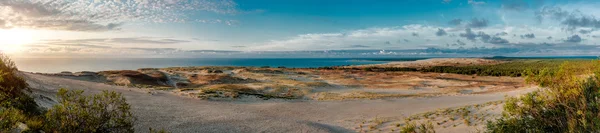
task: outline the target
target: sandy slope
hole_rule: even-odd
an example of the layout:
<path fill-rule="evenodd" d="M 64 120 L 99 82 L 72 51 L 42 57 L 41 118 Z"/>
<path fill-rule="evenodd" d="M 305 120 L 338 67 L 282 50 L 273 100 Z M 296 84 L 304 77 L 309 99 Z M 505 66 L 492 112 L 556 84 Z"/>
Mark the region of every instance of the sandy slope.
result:
<path fill-rule="evenodd" d="M 403 61 L 391 62 L 383 64 L 360 65 L 356 66 L 349 66 L 352 67 L 406 67 L 419 68 L 435 66 L 460 66 L 481 65 L 489 65 L 502 63 L 506 62 L 504 61 L 478 58 L 434 58 L 430 59 L 421 60 L 413 61 Z"/>
<path fill-rule="evenodd" d="M 113 86 L 100 83 L 91 82 L 25 73 L 25 77 L 30 85 L 35 89 L 35 96 L 42 95 L 51 99 L 56 99 L 53 93 L 59 88 L 82 89 L 89 93 L 96 93 L 102 90 L 112 90 L 123 93 L 133 108 L 133 112 L 138 118 L 135 128 L 139 132 L 144 132 L 151 128 L 164 128 L 173 132 L 312 132 L 356 132 L 357 121 L 379 117 L 400 117 L 438 109 L 468 105 L 477 104 L 504 99 L 504 95 L 513 95 L 520 94 L 530 91 L 531 89 L 491 94 L 448 96 L 425 98 L 407 98 L 388 100 L 330 101 L 326 102 L 312 101 L 273 101 L 251 102 L 235 102 L 209 101 L 182 97 L 165 92 L 150 92 L 141 89 Z M 439 132 L 461 132 L 456 129 L 438 129 Z M 37 100 L 49 104 L 53 104 L 50 100 Z"/>

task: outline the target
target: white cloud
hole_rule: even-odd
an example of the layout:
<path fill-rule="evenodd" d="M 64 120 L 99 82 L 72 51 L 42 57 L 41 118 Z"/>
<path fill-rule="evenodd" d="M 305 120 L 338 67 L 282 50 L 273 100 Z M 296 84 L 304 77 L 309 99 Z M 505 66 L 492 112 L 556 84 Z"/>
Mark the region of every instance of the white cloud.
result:
<path fill-rule="evenodd" d="M 563 28 L 557 27 L 549 27 L 545 28 L 525 26 L 497 26 L 480 29 L 472 29 L 472 33 L 477 37 L 472 41 L 468 41 L 468 39 L 457 35 L 464 34 L 465 30 L 461 29 L 435 26 L 415 25 L 406 25 L 408 26 L 381 28 L 371 28 L 335 33 L 307 34 L 298 35 L 287 39 L 269 41 L 261 44 L 255 44 L 245 49 L 252 51 L 283 51 L 306 50 L 327 50 L 350 49 L 389 49 L 393 50 L 410 49 L 422 49 L 430 47 L 443 48 L 469 48 L 486 47 L 490 48 L 495 47 L 500 47 L 519 46 L 522 44 L 532 45 L 530 44 L 559 43 L 563 43 L 563 40 L 574 35 L 563 32 Z M 582 44 L 595 45 L 596 38 L 588 37 L 590 38 L 584 38 Z M 536 38 L 521 38 L 522 33 L 535 34 Z M 437 33 L 440 29 L 445 30 L 449 36 L 438 36 Z M 462 45 L 450 45 L 456 44 L 457 40 L 461 40 Z M 419 33 L 418 37 L 411 35 L 414 33 Z M 549 41 L 548 37 L 556 38 Z M 389 41 L 394 43 L 385 43 Z M 354 46 L 363 46 L 361 47 L 352 47 Z M 403 40 L 411 40 L 409 41 L 401 41 Z"/>
<path fill-rule="evenodd" d="M 92 1 L 86 0 L 2 0 L 0 3 L 0 17 L 11 27 L 41 28 L 46 29 L 61 30 L 84 31 L 96 31 L 117 30 L 123 22 L 150 22 L 157 23 L 194 21 L 187 17 L 190 12 L 202 11 L 223 14 L 235 14 L 239 13 L 236 3 L 230 0 L 96 0 Z M 225 24 L 231 24 L 235 22 L 226 20 Z"/>
<path fill-rule="evenodd" d="M 468 4 L 475 5 L 482 5 L 487 3 L 482 1 L 468 0 Z"/>

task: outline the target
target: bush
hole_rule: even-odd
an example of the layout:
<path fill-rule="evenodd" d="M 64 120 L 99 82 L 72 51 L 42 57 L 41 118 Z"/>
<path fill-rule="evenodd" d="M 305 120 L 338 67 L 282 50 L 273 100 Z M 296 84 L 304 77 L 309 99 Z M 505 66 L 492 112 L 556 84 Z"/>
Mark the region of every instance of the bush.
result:
<path fill-rule="evenodd" d="M 14 129 L 17 128 L 18 123 L 20 123 L 24 122 L 26 118 L 22 111 L 17 109 L 11 108 L 6 108 L 4 109 L 0 109 L 0 132 L 10 132 Z"/>
<path fill-rule="evenodd" d="M 536 73 L 529 71 L 527 81 L 536 83 L 545 88 L 522 96 L 517 98 L 507 98 L 504 108 L 503 116 L 495 122 L 488 122 L 487 127 L 487 132 L 584 132 L 600 132 L 600 106 L 599 102 L 600 98 L 600 63 L 596 62 L 589 70 L 594 70 L 594 75 L 579 74 L 580 64 L 575 64 L 565 63 L 556 70 L 545 69 Z"/>
<path fill-rule="evenodd" d="M 15 64 L 7 56 L 0 53 L 0 108 L 13 108 L 21 110 L 24 114 L 31 115 L 40 114 L 38 107 L 34 100 L 26 94 L 26 91 L 29 91 L 28 86 L 24 79 L 17 75 L 18 71 Z"/>
<path fill-rule="evenodd" d="M 83 91 L 80 90 L 76 91 L 68 91 L 64 89 L 60 89 L 58 93 L 60 100 L 60 104 L 55 106 L 46 113 L 46 124 L 44 130 L 48 132 L 129 132 L 133 132 L 133 122 L 136 120 L 130 112 L 130 105 L 126 103 L 126 99 L 122 97 L 120 93 L 103 91 L 103 93 L 90 96 L 86 96 L 82 95 Z"/>

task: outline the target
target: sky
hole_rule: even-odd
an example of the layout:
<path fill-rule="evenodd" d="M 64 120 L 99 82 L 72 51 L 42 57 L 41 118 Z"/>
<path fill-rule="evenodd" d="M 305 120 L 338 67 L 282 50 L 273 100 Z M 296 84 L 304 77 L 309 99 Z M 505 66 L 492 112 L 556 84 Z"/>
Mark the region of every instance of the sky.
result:
<path fill-rule="evenodd" d="M 590 0 L 381 0 L 374 1 L 369 0 L 1 0 L 0 5 L 0 50 L 15 57 L 34 58 L 70 58 L 91 57 L 100 58 L 183 57 L 197 58 L 202 57 L 377 57 L 454 56 L 548 56 L 599 55 L 600 20 L 595 17 L 600 14 L 600 1 Z"/>

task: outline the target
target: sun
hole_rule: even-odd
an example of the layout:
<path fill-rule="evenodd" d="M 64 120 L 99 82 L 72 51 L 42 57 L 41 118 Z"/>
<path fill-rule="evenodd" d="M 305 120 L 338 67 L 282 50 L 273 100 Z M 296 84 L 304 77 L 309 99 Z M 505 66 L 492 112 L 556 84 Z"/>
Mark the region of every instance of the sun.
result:
<path fill-rule="evenodd" d="M 29 30 L 15 28 L 13 29 L 0 29 L 0 51 L 8 53 L 12 53 L 17 52 L 21 50 L 23 45 L 32 43 L 34 41 L 33 36 L 33 32 Z"/>

